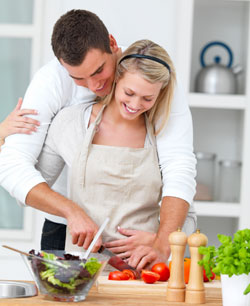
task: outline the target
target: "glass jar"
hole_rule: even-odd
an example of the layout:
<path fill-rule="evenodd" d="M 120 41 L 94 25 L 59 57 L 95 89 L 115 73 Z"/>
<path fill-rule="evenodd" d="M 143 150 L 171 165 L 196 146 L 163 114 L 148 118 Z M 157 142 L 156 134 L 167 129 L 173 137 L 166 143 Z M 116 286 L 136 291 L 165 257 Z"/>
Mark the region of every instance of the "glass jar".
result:
<path fill-rule="evenodd" d="M 222 202 L 239 202 L 240 198 L 240 190 L 241 168 L 241 163 L 240 161 L 230 160 L 223 160 L 219 162 L 219 177 L 218 196 L 218 200 Z"/>
<path fill-rule="evenodd" d="M 194 199 L 197 201 L 213 201 L 214 199 L 214 186 L 215 168 L 215 164 L 216 154 L 212 153 L 204 152 L 196 152 L 197 164 L 197 174 L 196 179 L 197 185 L 196 190 L 196 194 Z"/>

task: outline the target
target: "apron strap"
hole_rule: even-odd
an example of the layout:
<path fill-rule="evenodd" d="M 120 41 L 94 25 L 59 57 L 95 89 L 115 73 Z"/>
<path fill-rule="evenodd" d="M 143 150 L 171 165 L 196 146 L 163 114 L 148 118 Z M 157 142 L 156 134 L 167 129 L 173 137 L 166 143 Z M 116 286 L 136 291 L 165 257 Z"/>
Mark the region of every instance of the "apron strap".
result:
<path fill-rule="evenodd" d="M 104 104 L 102 108 L 99 112 L 95 120 L 90 126 L 87 130 L 86 133 L 83 144 L 79 159 L 80 163 L 78 168 L 79 170 L 78 176 L 80 181 L 80 185 L 84 186 L 85 182 L 85 175 L 88 155 L 89 153 L 90 144 L 91 145 L 96 132 L 97 132 L 98 128 L 99 123 L 100 124 L 104 108 L 107 106 L 105 105 Z"/>
<path fill-rule="evenodd" d="M 154 134 L 154 130 L 153 126 L 149 121 L 148 117 L 145 113 L 145 119 L 147 134 L 148 134 L 149 140 L 152 146 L 156 147 L 156 138 Z"/>

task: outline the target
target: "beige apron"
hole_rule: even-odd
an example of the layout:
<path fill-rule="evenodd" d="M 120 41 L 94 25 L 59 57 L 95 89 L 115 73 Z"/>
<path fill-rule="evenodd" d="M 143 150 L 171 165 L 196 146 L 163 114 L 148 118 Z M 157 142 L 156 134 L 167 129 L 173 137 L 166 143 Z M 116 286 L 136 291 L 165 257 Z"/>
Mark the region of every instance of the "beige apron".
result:
<path fill-rule="evenodd" d="M 91 144 L 102 117 L 104 106 L 99 113 L 96 119 L 87 130 L 83 145 L 80 151 L 74 160 L 70 176 L 70 198 L 84 209 L 84 210 L 99 227 L 108 216 L 110 220 L 102 235 L 103 242 L 124 238 L 117 230 L 117 227 L 127 228 L 152 232 L 157 232 L 159 225 L 159 203 L 161 199 L 161 195 L 162 183 L 154 135 L 152 127 L 145 116 L 147 135 L 144 148 L 135 148 L 108 146 Z M 67 228 L 65 249 L 68 251 L 82 251 L 82 248 L 72 244 L 71 236 Z"/>

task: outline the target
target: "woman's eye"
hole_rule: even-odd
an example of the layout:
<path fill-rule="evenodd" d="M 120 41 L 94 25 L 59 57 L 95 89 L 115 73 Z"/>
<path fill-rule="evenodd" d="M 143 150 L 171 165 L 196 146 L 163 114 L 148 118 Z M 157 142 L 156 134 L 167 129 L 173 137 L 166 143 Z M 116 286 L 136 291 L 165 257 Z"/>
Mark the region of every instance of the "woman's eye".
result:
<path fill-rule="evenodd" d="M 145 101 L 150 102 L 152 101 L 152 99 L 144 98 Z"/>
<path fill-rule="evenodd" d="M 132 96 L 134 94 L 126 92 L 124 93 L 128 96 Z"/>

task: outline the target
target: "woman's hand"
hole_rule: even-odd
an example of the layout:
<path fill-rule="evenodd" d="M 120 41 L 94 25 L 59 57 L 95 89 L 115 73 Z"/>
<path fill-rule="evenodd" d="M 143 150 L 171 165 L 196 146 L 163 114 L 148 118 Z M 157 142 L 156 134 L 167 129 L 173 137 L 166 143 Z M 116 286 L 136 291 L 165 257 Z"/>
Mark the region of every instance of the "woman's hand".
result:
<path fill-rule="evenodd" d="M 4 140 L 7 136 L 18 133 L 25 134 L 31 134 L 31 133 L 36 131 L 38 126 L 40 125 L 40 122 L 34 119 L 24 116 L 27 115 L 36 115 L 37 111 L 36 110 L 28 109 L 21 109 L 22 103 L 22 98 L 19 98 L 18 102 L 15 108 L 6 118 L 1 124 L 0 122 L 0 139 Z"/>
<path fill-rule="evenodd" d="M 108 248 L 114 253 L 118 256 L 124 259 L 125 258 L 129 258 L 131 255 L 134 249 L 141 245 L 151 246 L 153 245 L 156 234 L 154 233 L 142 231 L 139 230 L 125 229 L 118 227 L 118 231 L 123 235 L 126 237 L 124 238 L 119 240 L 115 240 L 104 244 L 104 246 Z"/>

